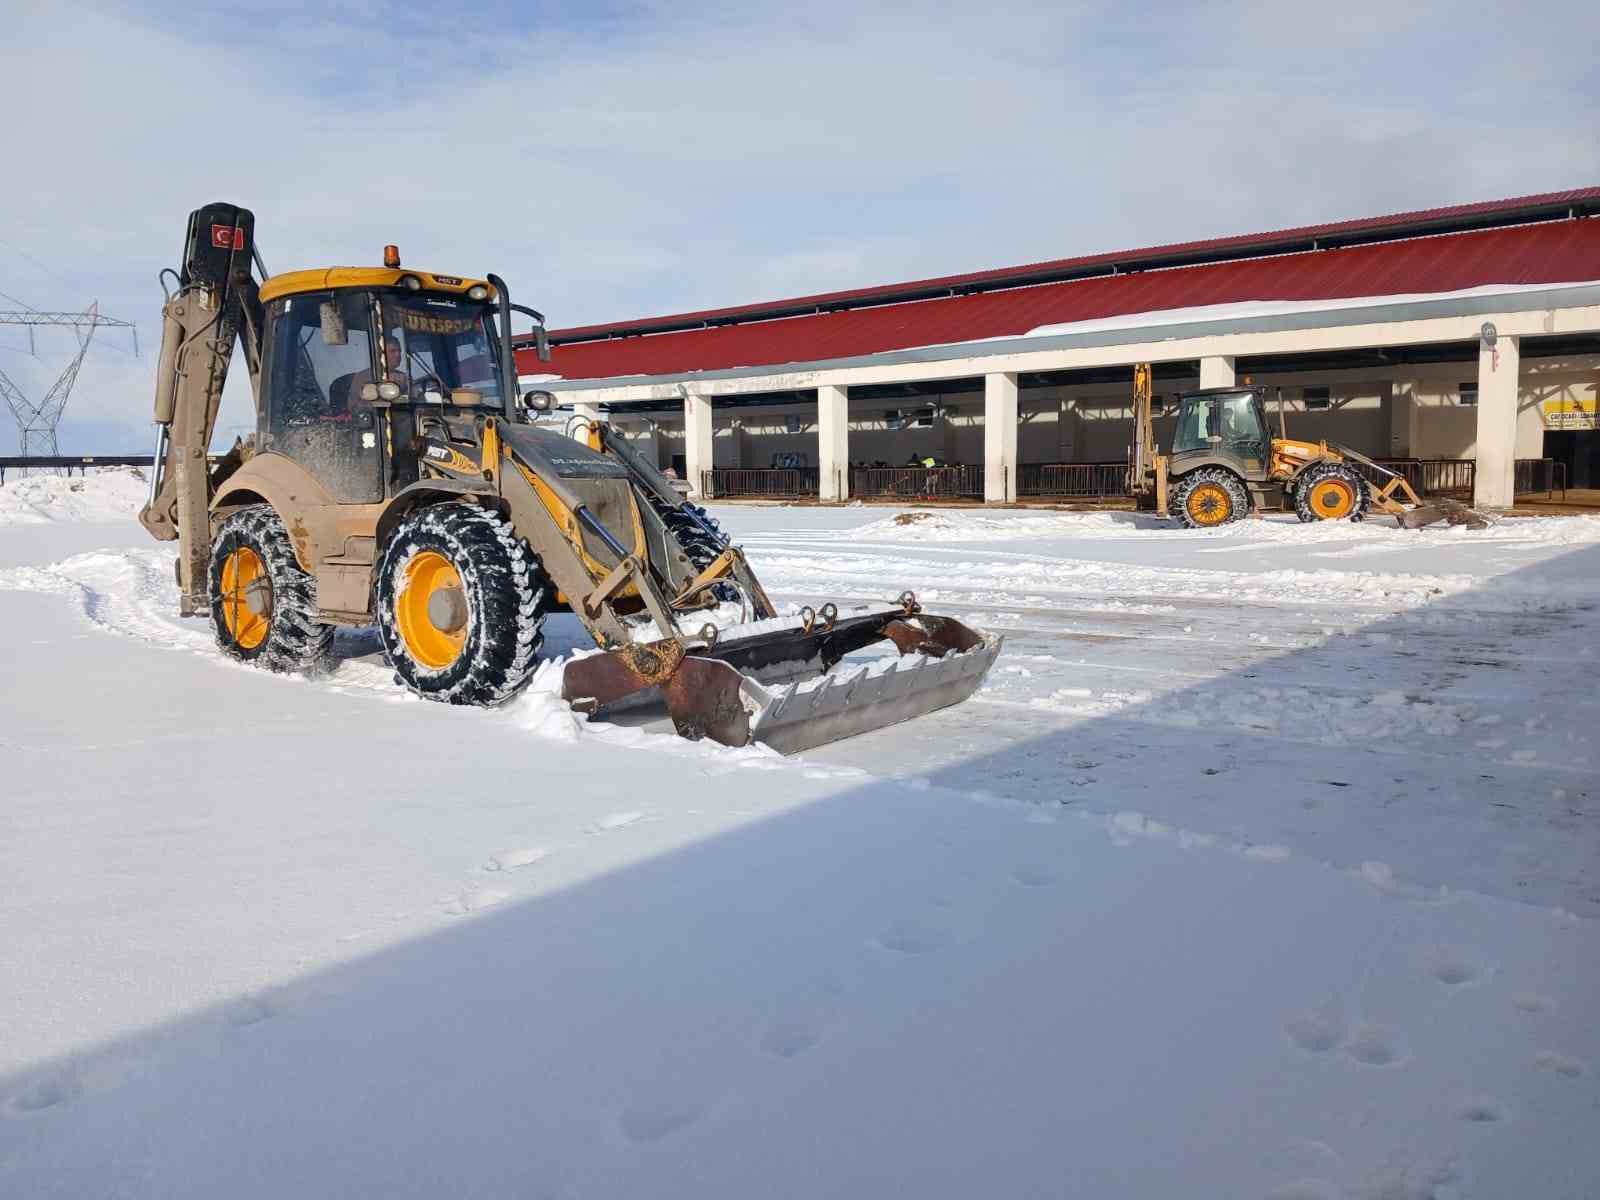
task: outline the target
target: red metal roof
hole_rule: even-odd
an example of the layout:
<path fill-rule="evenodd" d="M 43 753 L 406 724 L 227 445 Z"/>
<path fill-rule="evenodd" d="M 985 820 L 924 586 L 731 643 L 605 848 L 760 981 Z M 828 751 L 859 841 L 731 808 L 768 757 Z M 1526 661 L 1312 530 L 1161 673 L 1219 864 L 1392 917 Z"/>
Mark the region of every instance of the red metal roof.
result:
<path fill-rule="evenodd" d="M 568 379 L 592 379 L 787 364 L 856 356 L 927 345 L 1020 335 L 1038 326 L 1175 308 L 1259 300 L 1311 300 L 1450 291 L 1492 284 L 1536 284 L 1600 279 L 1600 220 L 1586 218 L 1220 262 L 1206 265 L 1144 271 L 776 319 L 556 345 L 550 364 L 539 364 L 530 352 L 519 352 L 522 371 L 551 372 Z M 1345 233 L 1395 222 L 1393 217 L 1289 231 L 1298 236 Z M 1235 243 L 1259 247 L 1269 234 L 1188 245 L 1222 249 Z M 1594 200 L 1600 188 L 1521 200 Z M 818 301 L 902 290 L 907 284 L 818 297 Z M 1465 211 L 1492 210 L 1486 205 L 1433 211 L 1459 217 Z M 948 278 L 957 284 L 1016 271 Z M 1131 255 L 1106 255 L 1094 259 L 1129 263 Z M 734 314 L 742 310 L 715 310 L 705 316 Z"/>

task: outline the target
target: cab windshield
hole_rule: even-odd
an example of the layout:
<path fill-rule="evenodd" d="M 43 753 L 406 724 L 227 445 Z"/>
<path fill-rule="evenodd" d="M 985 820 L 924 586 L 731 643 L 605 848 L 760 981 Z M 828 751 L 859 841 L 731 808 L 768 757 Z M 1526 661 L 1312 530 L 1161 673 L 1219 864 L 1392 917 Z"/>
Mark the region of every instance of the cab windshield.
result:
<path fill-rule="evenodd" d="M 455 297 L 429 294 L 389 295 L 382 299 L 384 337 L 382 366 L 387 380 L 399 383 L 410 401 L 505 411 L 497 370 L 498 344 L 491 308 L 485 304 Z"/>
<path fill-rule="evenodd" d="M 1173 453 L 1210 449 L 1213 439 L 1220 439 L 1223 446 L 1237 453 L 1244 453 L 1259 445 L 1263 439 L 1263 426 L 1255 394 L 1251 392 L 1184 398 L 1173 442 Z"/>

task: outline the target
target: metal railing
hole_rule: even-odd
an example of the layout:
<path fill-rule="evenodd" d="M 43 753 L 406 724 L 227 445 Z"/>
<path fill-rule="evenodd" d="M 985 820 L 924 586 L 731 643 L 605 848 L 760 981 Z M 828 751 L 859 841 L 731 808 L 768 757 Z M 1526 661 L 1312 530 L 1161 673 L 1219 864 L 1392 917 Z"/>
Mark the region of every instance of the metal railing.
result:
<path fill-rule="evenodd" d="M 1567 465 L 1563 462 L 1548 458 L 1517 460 L 1514 466 L 1515 475 L 1514 490 L 1517 495 L 1527 495 L 1542 494 L 1553 500 L 1559 492 L 1561 498 L 1565 499 L 1567 487 Z"/>
<path fill-rule="evenodd" d="M 1404 476 L 1419 495 L 1455 498 L 1470 502 L 1474 491 L 1476 462 L 1471 459 L 1379 459 L 1381 465 Z M 1565 463 L 1549 458 L 1516 460 L 1514 467 L 1514 494 L 1519 495 L 1543 494 L 1554 498 L 1558 493 L 1564 498 L 1567 484 Z M 1355 464 L 1358 471 L 1364 468 Z"/>
<path fill-rule="evenodd" d="M 1455 498 L 1470 502 L 1474 486 L 1476 461 L 1468 459 L 1376 459 L 1380 465 L 1404 477 L 1419 495 Z M 1381 485 L 1384 478 L 1355 462 L 1354 469 L 1367 475 Z"/>
<path fill-rule="evenodd" d="M 74 471 L 82 473 L 91 468 L 106 467 L 152 467 L 153 456 L 146 454 L 125 456 L 54 456 L 50 457 L 28 456 L 0 457 L 0 486 L 4 485 L 6 470 L 63 470 L 69 475 Z"/>
<path fill-rule="evenodd" d="M 818 468 L 713 468 L 702 472 L 702 494 L 721 498 L 752 497 L 786 498 L 804 498 L 818 496 L 820 472 Z"/>
<path fill-rule="evenodd" d="M 853 468 L 850 475 L 851 496 L 864 499 L 891 498 L 911 500 L 926 499 L 982 499 L 984 494 L 984 469 L 979 466 L 944 466 L 939 467 Z"/>
<path fill-rule="evenodd" d="M 1103 463 L 1023 464 L 1018 466 L 1018 495 L 1028 497 L 1107 498 L 1128 496 L 1129 465 L 1125 462 Z"/>

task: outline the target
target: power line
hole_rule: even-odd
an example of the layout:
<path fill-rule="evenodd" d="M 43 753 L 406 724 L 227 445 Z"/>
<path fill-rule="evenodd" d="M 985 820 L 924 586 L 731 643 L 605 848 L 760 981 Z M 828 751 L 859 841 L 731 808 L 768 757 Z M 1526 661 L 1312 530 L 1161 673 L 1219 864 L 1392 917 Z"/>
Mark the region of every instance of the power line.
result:
<path fill-rule="evenodd" d="M 5 296 L 8 300 L 22 305 L 22 311 L 0 311 L 0 325 L 17 325 L 28 327 L 31 345 L 33 328 L 40 326 L 71 327 L 79 343 L 79 349 L 40 402 L 34 403 L 0 370 L 0 392 L 18 425 L 21 457 L 58 456 L 57 430 L 76 379 L 97 328 L 102 325 L 128 328 L 134 331 L 134 347 L 137 355 L 136 328 L 133 323 L 100 315 L 97 302 L 93 302 L 86 311 L 77 313 L 40 311 L 13 297 Z"/>
<path fill-rule="evenodd" d="M 70 282 L 59 272 L 43 263 L 8 239 L 0 238 L 0 243 L 11 248 L 14 252 L 34 265 L 44 272 L 65 283 Z"/>

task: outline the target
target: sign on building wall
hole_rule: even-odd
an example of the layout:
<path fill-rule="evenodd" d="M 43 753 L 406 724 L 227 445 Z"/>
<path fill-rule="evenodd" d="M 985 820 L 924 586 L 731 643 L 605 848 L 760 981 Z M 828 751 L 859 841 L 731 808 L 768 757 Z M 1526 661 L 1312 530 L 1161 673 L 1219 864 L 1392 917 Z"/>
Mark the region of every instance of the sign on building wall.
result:
<path fill-rule="evenodd" d="M 1600 402 L 1595 398 L 1579 399 L 1553 399 L 1542 401 L 1541 410 L 1545 428 L 1549 430 L 1594 430 L 1600 427 L 1597 423 L 1597 406 Z"/>

